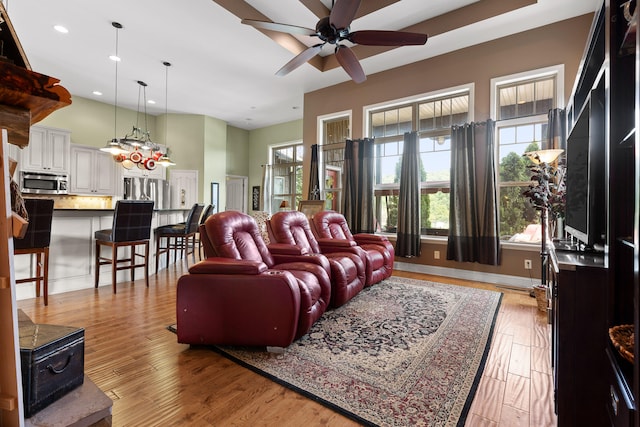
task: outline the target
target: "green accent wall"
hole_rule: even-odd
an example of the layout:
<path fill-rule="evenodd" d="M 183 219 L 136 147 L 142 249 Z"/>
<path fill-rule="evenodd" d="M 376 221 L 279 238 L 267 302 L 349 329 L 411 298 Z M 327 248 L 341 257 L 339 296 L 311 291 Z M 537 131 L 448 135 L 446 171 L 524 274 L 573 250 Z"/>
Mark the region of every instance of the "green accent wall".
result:
<path fill-rule="evenodd" d="M 249 155 L 249 190 L 254 186 L 260 186 L 262 179 L 262 165 L 269 163 L 269 156 L 270 146 L 292 143 L 301 142 L 303 133 L 303 120 L 297 120 L 250 131 L 249 138 L 249 145 L 251 148 Z M 251 204 L 248 205 L 250 211 Z"/>

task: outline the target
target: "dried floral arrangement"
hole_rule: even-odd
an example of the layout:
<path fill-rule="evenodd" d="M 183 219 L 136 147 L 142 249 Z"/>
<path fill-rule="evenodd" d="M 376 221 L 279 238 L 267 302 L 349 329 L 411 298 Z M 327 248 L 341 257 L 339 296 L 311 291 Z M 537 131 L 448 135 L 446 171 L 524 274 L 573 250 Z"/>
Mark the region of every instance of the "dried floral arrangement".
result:
<path fill-rule="evenodd" d="M 551 218 L 563 218 L 565 214 L 566 196 L 565 176 L 566 170 L 563 157 L 557 161 L 557 165 L 546 163 L 540 160 L 539 156 L 534 156 L 539 163 L 528 166 L 531 176 L 532 181 L 527 190 L 523 191 L 523 195 L 528 198 L 534 207 L 538 210 L 546 209 Z"/>

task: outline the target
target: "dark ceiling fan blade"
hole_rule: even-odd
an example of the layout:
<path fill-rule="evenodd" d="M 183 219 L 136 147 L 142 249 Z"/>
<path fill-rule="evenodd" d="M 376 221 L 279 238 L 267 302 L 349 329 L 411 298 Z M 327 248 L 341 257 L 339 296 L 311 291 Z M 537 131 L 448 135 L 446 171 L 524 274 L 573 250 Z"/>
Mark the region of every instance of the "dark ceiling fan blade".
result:
<path fill-rule="evenodd" d="M 320 53 L 321 50 L 325 43 L 321 43 L 314 46 L 310 47 L 302 52 L 296 56 L 286 64 L 279 70 L 276 73 L 277 76 L 283 76 L 289 73 L 308 61 L 315 56 Z"/>
<path fill-rule="evenodd" d="M 426 43 L 428 36 L 424 34 L 396 31 L 363 30 L 365 31 L 357 31 L 350 34 L 348 40 L 356 44 L 378 46 L 394 46 L 417 45 L 423 45 Z"/>
<path fill-rule="evenodd" d="M 337 45 L 335 54 L 338 61 L 342 67 L 352 79 L 356 83 L 361 83 L 366 80 L 366 76 L 355 54 L 348 47 L 341 45 Z"/>
<path fill-rule="evenodd" d="M 354 18 L 362 0 L 337 0 L 331 11 L 329 18 L 330 24 L 337 29 L 343 29 L 349 27 Z"/>
<path fill-rule="evenodd" d="M 304 35 L 313 36 L 317 35 L 315 30 L 303 27 L 285 24 L 271 22 L 246 19 L 244 19 L 240 22 L 243 24 L 249 25 L 259 29 L 263 29 L 280 32 L 283 32 L 296 35 Z"/>

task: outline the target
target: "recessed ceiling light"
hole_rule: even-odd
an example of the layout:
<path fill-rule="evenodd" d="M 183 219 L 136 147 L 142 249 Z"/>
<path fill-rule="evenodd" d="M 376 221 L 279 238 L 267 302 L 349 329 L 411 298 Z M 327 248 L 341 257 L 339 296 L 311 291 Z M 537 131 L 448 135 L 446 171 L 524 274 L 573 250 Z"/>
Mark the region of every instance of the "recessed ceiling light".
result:
<path fill-rule="evenodd" d="M 97 91 L 93 91 L 92 93 L 97 96 L 99 96 L 103 95 L 103 93 L 99 91 L 95 90 Z"/>
<path fill-rule="evenodd" d="M 66 34 L 70 31 L 67 28 L 61 25 L 55 25 L 53 28 L 57 31 L 64 34 Z"/>
<path fill-rule="evenodd" d="M 110 55 L 109 58 L 110 59 L 117 62 L 121 61 L 121 58 L 115 55 Z"/>
<path fill-rule="evenodd" d="M 148 104 L 156 104 L 156 103 L 155 101 L 150 99 L 150 100 L 147 101 Z"/>

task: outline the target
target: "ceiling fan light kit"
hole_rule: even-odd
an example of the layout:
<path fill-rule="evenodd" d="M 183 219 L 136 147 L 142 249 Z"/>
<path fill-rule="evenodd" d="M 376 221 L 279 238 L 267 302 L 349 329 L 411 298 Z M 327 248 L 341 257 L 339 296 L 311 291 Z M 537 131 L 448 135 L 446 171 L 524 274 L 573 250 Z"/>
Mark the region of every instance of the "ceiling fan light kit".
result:
<path fill-rule="evenodd" d="M 393 46 L 424 45 L 429 37 L 425 34 L 400 31 L 376 30 L 367 30 L 351 32 L 349 27 L 353 20 L 362 0 L 337 0 L 332 8 L 329 16 L 320 19 L 316 25 L 315 30 L 303 27 L 273 22 L 244 19 L 241 22 L 259 29 L 288 33 L 294 35 L 304 35 L 319 38 L 321 42 L 310 47 L 303 51 L 277 71 L 276 75 L 283 76 L 294 70 L 320 53 L 322 49 L 327 43 L 335 46 L 335 54 L 338 62 L 355 83 L 360 83 L 366 80 L 366 76 L 358 59 L 353 51 L 346 45 L 341 43 L 345 40 L 354 44 L 377 46 Z"/>

